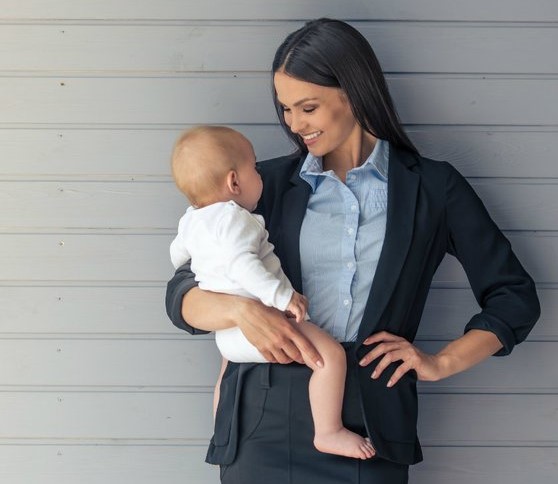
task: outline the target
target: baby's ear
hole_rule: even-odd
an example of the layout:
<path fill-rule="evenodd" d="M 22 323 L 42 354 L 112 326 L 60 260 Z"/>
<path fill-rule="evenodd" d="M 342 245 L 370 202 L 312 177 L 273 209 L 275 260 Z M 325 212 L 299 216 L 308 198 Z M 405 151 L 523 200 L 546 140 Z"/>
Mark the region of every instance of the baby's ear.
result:
<path fill-rule="evenodd" d="M 238 179 L 238 175 L 236 171 L 235 170 L 231 170 L 227 173 L 226 180 L 226 185 L 229 192 L 234 195 L 239 195 L 240 193 L 240 185 Z"/>

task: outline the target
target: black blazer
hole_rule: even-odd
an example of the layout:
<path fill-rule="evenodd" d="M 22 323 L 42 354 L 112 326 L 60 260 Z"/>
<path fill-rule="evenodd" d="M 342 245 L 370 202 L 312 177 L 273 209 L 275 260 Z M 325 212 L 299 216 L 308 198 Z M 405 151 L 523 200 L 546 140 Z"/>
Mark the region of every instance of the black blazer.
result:
<path fill-rule="evenodd" d="M 387 221 L 384 243 L 355 345 L 349 356 L 349 370 L 358 372 L 362 408 L 366 426 L 379 457 L 406 464 L 418 462 L 422 457 L 416 433 L 417 405 L 416 374 L 409 371 L 392 389 L 385 386 L 397 362 L 376 381 L 369 378 L 375 362 L 362 369 L 356 362 L 372 348 L 361 344 L 365 338 L 378 331 L 385 330 L 414 341 L 433 275 L 446 253 L 456 256 L 464 268 L 481 310 L 465 325 L 464 331 L 475 329 L 487 330 L 496 334 L 504 347 L 496 355 L 506 355 L 527 336 L 541 312 L 534 283 L 513 253 L 509 242 L 493 222 L 482 203 L 469 184 L 449 163 L 430 160 L 390 146 Z M 310 186 L 298 176 L 304 157 L 292 155 L 258 163 L 264 183 L 264 192 L 257 210 L 264 216 L 269 233 L 285 272 L 298 292 L 302 292 L 299 241 L 300 230 L 310 192 Z M 238 399 L 245 365 L 229 365 L 226 376 L 235 383 L 225 388 L 223 408 L 233 409 L 224 420 L 224 428 L 217 422 L 215 435 L 209 450 L 208 461 L 220 464 L 232 463 L 236 449 L 236 422 L 234 416 L 234 401 Z M 176 326 L 193 334 L 202 333 L 185 322 L 181 315 L 182 296 L 196 284 L 188 266 L 180 267 L 167 287 L 167 313 Z"/>

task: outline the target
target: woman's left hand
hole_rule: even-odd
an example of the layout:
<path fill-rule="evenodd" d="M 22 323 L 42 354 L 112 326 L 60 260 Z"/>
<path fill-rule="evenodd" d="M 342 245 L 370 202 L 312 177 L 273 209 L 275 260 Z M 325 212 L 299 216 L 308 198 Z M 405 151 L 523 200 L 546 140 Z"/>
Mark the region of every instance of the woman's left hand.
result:
<path fill-rule="evenodd" d="M 377 344 L 378 345 L 362 358 L 359 362 L 360 366 L 366 366 L 378 358 L 382 356 L 371 376 L 374 379 L 378 379 L 388 365 L 397 361 L 402 361 L 389 380 L 387 386 L 390 387 L 396 384 L 403 375 L 410 370 L 416 371 L 418 380 L 427 381 L 436 381 L 440 379 L 445 375 L 442 369 L 441 359 L 436 355 L 426 354 L 404 338 L 397 336 L 386 331 L 382 331 L 367 338 L 364 342 L 365 345 Z"/>

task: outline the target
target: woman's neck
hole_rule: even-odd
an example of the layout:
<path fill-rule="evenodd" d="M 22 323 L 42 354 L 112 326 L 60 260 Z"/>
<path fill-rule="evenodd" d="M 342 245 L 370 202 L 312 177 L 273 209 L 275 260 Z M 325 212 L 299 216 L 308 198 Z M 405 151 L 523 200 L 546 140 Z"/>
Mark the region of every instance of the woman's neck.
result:
<path fill-rule="evenodd" d="M 361 129 L 357 132 L 351 141 L 350 137 L 343 146 L 323 156 L 323 167 L 324 171 L 333 170 L 340 179 L 345 182 L 347 172 L 352 169 L 362 165 L 372 152 L 375 146 L 377 139 L 369 133 Z"/>

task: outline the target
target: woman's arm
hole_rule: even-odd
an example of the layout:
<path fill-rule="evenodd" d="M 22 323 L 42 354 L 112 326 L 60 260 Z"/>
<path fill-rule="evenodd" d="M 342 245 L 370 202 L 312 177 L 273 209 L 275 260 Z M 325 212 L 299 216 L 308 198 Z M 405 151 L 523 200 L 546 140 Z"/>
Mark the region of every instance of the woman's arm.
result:
<path fill-rule="evenodd" d="M 296 323 L 291 321 L 279 310 L 266 306 L 257 300 L 206 291 L 194 287 L 183 297 L 182 312 L 184 319 L 190 321 L 199 329 L 210 331 L 238 326 L 246 337 L 262 354 L 269 361 L 273 363 L 290 363 L 294 361 L 304 364 L 303 353 L 318 365 L 322 362 L 321 356 L 307 338 L 296 328 Z"/>
<path fill-rule="evenodd" d="M 404 338 L 382 331 L 371 336 L 364 341 L 364 345 L 378 345 L 360 361 L 360 366 L 365 366 L 382 355 L 386 354 L 378 363 L 372 374 L 372 378 L 377 379 L 390 363 L 402 360 L 403 362 L 395 371 L 386 385 L 392 387 L 408 370 L 415 370 L 420 381 L 437 381 L 468 369 L 498 352 L 503 346 L 499 339 L 494 333 L 482 330 L 472 329 L 461 337 L 451 342 L 435 355 L 431 355 L 423 352 Z"/>
<path fill-rule="evenodd" d="M 177 270 L 174 276 L 167 285 L 166 302 L 167 313 L 175 326 L 193 334 L 203 334 L 211 331 L 238 326 L 247 338 L 270 362 L 287 363 L 294 361 L 304 363 L 303 353 L 318 364 L 322 360 L 318 352 L 308 339 L 296 328 L 296 324 L 289 321 L 282 312 L 264 305 L 256 300 L 198 289 L 188 263 Z"/>
<path fill-rule="evenodd" d="M 446 164 L 449 169 L 446 190 L 447 251 L 458 259 L 464 268 L 474 294 L 481 308 L 480 312 L 474 315 L 466 325 L 464 335 L 450 343 L 436 355 L 425 354 L 405 339 L 386 332 L 381 332 L 366 339 L 363 344 L 378 345 L 360 360 L 363 367 L 383 355 L 371 377 L 377 378 L 391 362 L 402 361 L 388 382 L 390 387 L 406 372 L 412 369 L 416 371 L 419 380 L 438 380 L 468 369 L 491 355 L 503 356 L 510 353 L 515 345 L 524 340 L 540 315 L 540 307 L 533 280 L 522 267 L 512 250 L 511 245 L 490 217 L 482 202 L 468 183 L 451 165 Z"/>

